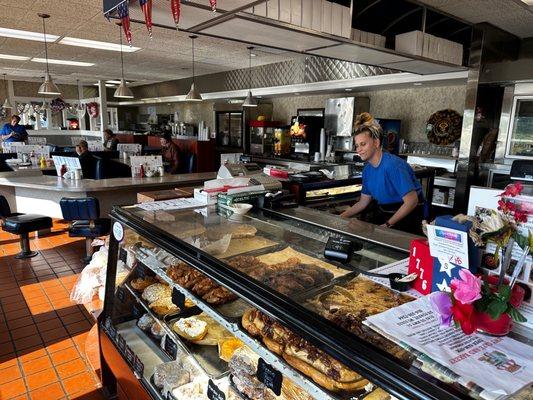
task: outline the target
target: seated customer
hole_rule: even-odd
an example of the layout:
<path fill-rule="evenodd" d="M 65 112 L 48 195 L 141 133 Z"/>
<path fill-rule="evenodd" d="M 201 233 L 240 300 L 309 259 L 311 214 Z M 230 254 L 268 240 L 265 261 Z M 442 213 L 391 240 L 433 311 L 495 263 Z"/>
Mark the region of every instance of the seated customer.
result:
<path fill-rule="evenodd" d="M 103 146 L 104 144 L 104 149 L 110 151 L 116 151 L 119 141 L 115 134 L 113 133 L 111 129 L 105 129 L 104 132 L 104 141 Z"/>
<path fill-rule="evenodd" d="M 166 133 L 160 138 L 160 142 L 162 147 L 162 151 L 161 151 L 163 162 L 169 164 L 165 167 L 165 171 L 169 173 L 174 174 L 178 173 L 180 154 L 181 152 L 179 146 L 174 143 L 170 133 Z"/>
<path fill-rule="evenodd" d="M 88 149 L 88 144 L 86 140 L 81 140 L 76 147 L 76 152 L 78 155 L 83 175 L 84 178 L 91 179 L 95 179 L 96 167 L 97 159 Z"/>
<path fill-rule="evenodd" d="M 21 118 L 17 115 L 12 115 L 10 122 L 5 124 L 0 132 L 0 137 L 1 141 L 6 142 L 24 142 L 28 139 L 28 134 L 23 125 L 19 125 Z"/>

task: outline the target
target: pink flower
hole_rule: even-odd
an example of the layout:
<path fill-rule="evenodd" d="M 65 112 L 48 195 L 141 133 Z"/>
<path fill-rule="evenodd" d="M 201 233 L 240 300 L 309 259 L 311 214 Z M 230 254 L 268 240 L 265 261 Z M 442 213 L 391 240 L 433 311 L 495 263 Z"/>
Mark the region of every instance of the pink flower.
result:
<path fill-rule="evenodd" d="M 459 272 L 460 279 L 452 279 L 451 284 L 452 291 L 454 298 L 458 301 L 463 304 L 470 304 L 477 300 L 481 298 L 481 291 L 482 283 L 481 279 L 476 277 L 468 270 L 463 268 Z"/>

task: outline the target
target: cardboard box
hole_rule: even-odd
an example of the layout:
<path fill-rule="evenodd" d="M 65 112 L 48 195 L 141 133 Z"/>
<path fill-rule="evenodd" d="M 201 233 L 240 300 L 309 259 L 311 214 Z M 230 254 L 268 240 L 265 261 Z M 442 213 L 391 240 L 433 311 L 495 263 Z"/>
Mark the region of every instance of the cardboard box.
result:
<path fill-rule="evenodd" d="M 322 0 L 312 0 L 312 24 L 311 29 L 318 31 L 321 31 L 322 23 Z"/>
<path fill-rule="evenodd" d="M 279 10 L 279 0 L 269 0 L 267 3 L 267 17 L 273 19 L 278 20 L 280 19 Z"/>
<path fill-rule="evenodd" d="M 157 201 L 174 199 L 179 198 L 192 197 L 194 193 L 186 191 L 179 189 L 167 189 L 169 190 L 150 191 L 137 193 L 137 202 L 140 203 L 150 202 Z"/>
<path fill-rule="evenodd" d="M 194 199 L 199 201 L 207 205 L 212 205 L 216 204 L 217 200 L 217 197 L 218 193 L 216 192 L 212 192 L 210 193 L 205 191 L 200 188 L 195 188 L 194 191 Z"/>
<path fill-rule="evenodd" d="M 351 29 L 351 39 L 355 41 L 360 42 L 361 40 L 361 31 L 357 29 Z"/>
<path fill-rule="evenodd" d="M 291 23 L 292 25 L 301 26 L 302 24 L 302 0 L 291 0 Z"/>
<path fill-rule="evenodd" d="M 352 21 L 349 7 L 342 7 L 342 27 L 341 36 L 349 39 L 351 37 L 352 29 Z"/>
<path fill-rule="evenodd" d="M 341 5 L 336 3 L 331 3 L 332 16 L 331 27 L 331 33 L 338 36 L 342 36 L 342 9 L 345 8 Z"/>
<path fill-rule="evenodd" d="M 279 0 L 279 20 L 285 22 L 290 23 L 291 21 L 291 0 Z"/>
<path fill-rule="evenodd" d="M 321 31 L 325 33 L 331 34 L 332 32 L 332 28 L 331 24 L 332 22 L 332 3 L 326 0 L 322 0 L 322 20 Z"/>
<path fill-rule="evenodd" d="M 267 193 L 267 191 L 259 191 L 257 192 L 252 192 L 232 194 L 218 193 L 217 200 L 218 204 L 230 206 L 235 203 L 252 203 L 256 201 L 260 197 Z"/>
<path fill-rule="evenodd" d="M 261 3 L 254 6 L 254 14 L 257 15 L 266 17 L 267 15 L 267 4 L 265 3 Z"/>
<path fill-rule="evenodd" d="M 423 34 L 421 31 L 412 31 L 401 34 L 395 36 L 395 50 L 399 52 L 421 56 L 422 56 L 423 52 L 423 41 L 424 43 Z"/>
<path fill-rule="evenodd" d="M 301 13 L 302 11 L 302 19 L 301 26 L 305 28 L 312 29 L 313 11 L 313 1 L 311 0 L 302 0 Z"/>

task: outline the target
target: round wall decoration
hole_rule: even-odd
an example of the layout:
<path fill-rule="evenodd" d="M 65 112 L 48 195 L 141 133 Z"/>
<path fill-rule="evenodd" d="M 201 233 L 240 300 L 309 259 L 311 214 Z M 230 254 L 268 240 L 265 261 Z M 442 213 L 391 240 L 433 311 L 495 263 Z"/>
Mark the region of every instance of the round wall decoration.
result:
<path fill-rule="evenodd" d="M 462 116 L 457 111 L 449 109 L 441 110 L 431 115 L 427 123 L 426 132 L 430 143 L 441 145 L 448 145 L 453 143 L 461 137 L 462 123 Z"/>

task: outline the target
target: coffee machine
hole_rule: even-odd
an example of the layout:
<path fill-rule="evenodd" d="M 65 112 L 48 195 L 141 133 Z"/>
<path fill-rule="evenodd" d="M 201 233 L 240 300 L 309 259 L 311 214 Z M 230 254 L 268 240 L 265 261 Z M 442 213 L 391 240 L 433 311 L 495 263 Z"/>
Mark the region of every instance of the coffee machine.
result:
<path fill-rule="evenodd" d="M 324 117 L 318 116 L 293 116 L 291 119 L 291 126 L 290 130 L 291 140 L 291 158 L 308 161 L 312 160 L 315 152 L 320 152 L 320 132 L 324 125 Z"/>

